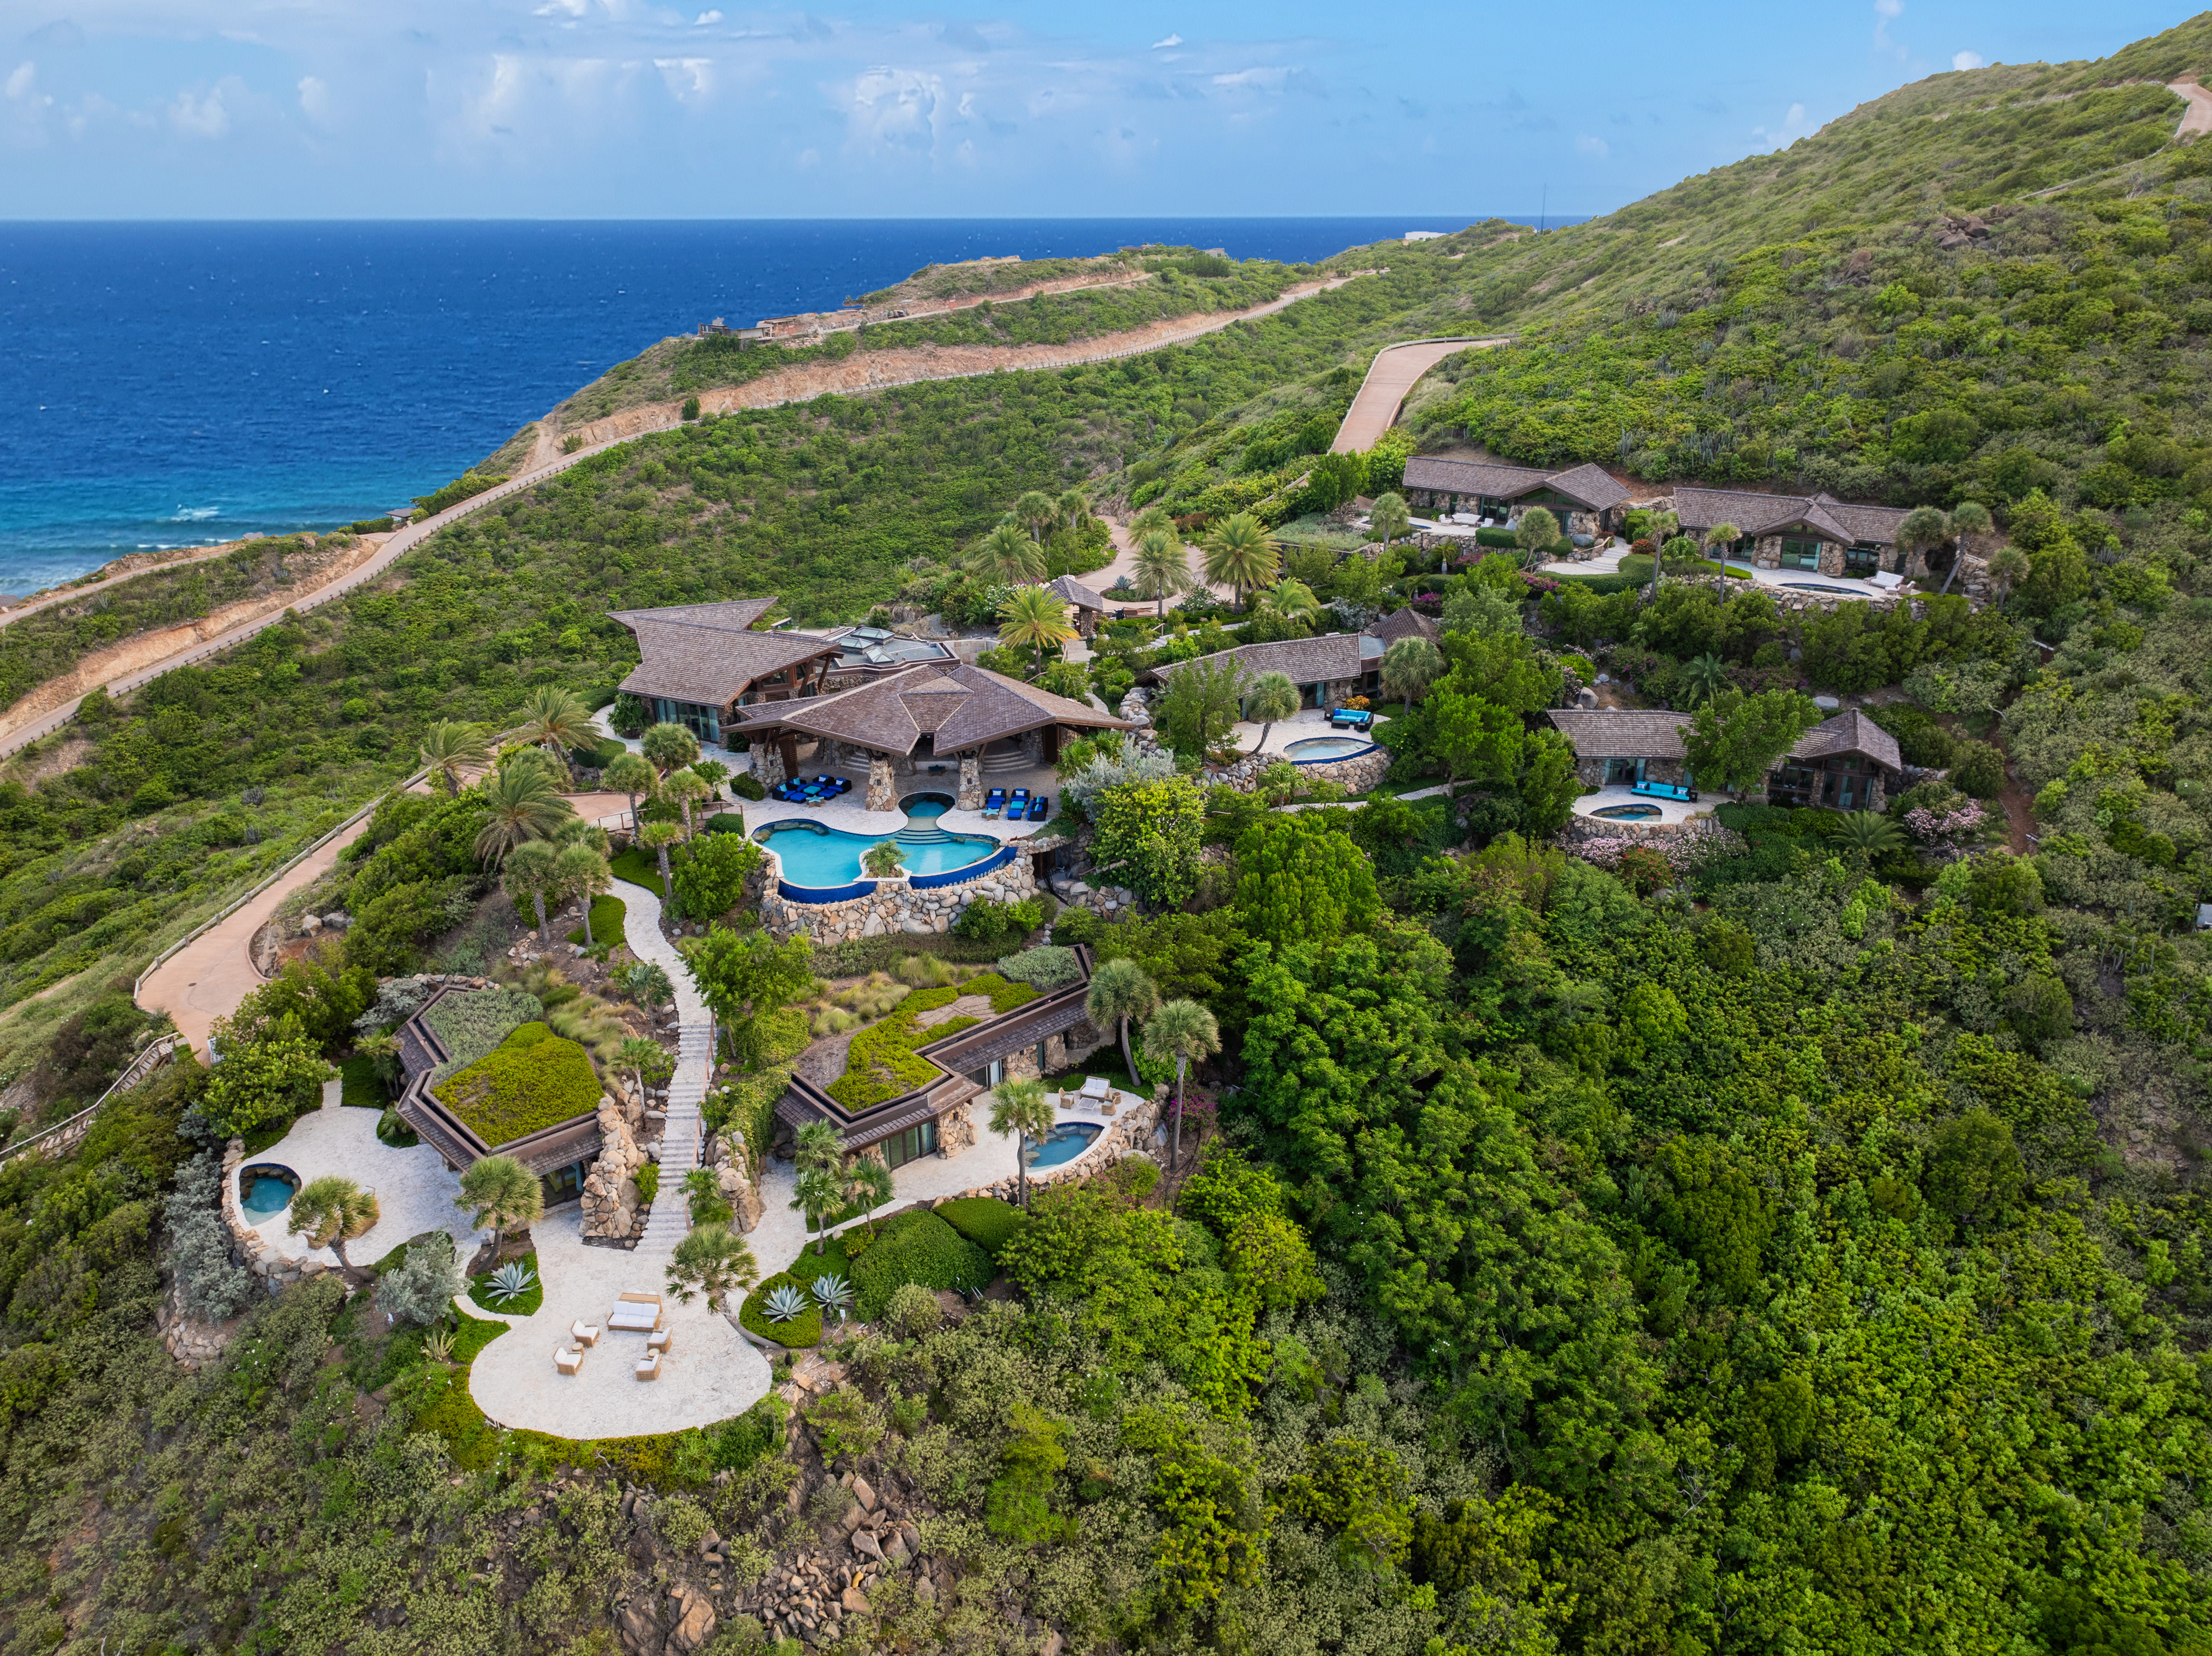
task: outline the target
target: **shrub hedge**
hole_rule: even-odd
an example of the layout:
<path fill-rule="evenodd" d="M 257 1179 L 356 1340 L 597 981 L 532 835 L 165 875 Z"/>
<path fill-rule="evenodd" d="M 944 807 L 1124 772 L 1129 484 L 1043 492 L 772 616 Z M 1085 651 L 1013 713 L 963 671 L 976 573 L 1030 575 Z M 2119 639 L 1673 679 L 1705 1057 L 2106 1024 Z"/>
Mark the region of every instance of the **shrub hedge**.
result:
<path fill-rule="evenodd" d="M 603 1089 L 587 1052 L 579 1043 L 550 1034 L 541 1023 L 520 1028 L 499 1048 L 451 1076 L 434 1089 L 437 1098 L 487 1143 L 496 1146 L 596 1109 Z"/>
<path fill-rule="evenodd" d="M 883 1227 L 877 1241 L 851 1266 L 856 1295 L 855 1313 L 863 1322 L 875 1322 L 896 1289 L 912 1282 L 933 1289 L 981 1289 L 996 1272 L 988 1253 L 933 1211 L 917 1210 L 898 1216 Z"/>
<path fill-rule="evenodd" d="M 955 1198 L 937 1203 L 933 1211 L 962 1235 L 995 1259 L 1000 1248 L 1024 1226 L 1027 1218 L 1021 1209 L 997 1198 L 979 1197 Z"/>
<path fill-rule="evenodd" d="M 806 1310 L 787 1325 L 776 1323 L 767 1315 L 764 1307 L 767 1295 L 777 1288 L 789 1286 L 805 1289 L 809 1284 L 787 1272 L 780 1272 L 764 1280 L 746 1297 L 741 1307 L 739 1319 L 743 1328 L 762 1338 L 791 1349 L 808 1349 L 818 1344 L 821 1336 L 821 1315 L 819 1307 L 810 1298 Z"/>

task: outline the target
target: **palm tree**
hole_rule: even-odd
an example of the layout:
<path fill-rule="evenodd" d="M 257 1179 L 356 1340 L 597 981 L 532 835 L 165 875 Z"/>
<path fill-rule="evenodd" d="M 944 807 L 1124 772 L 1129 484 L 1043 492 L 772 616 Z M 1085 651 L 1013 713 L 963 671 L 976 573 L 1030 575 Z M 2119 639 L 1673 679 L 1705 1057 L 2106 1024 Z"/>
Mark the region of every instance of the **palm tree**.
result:
<path fill-rule="evenodd" d="M 515 846 L 506 858 L 502 870 L 502 887 L 519 910 L 526 900 L 535 910 L 536 927 L 541 945 L 550 946 L 546 913 L 546 897 L 558 887 L 557 865 L 562 854 L 550 840 L 539 839 Z"/>
<path fill-rule="evenodd" d="M 2001 599 L 2008 596 L 2016 585 L 2028 574 L 2031 567 L 2029 560 L 2016 546 L 2007 545 L 1996 551 L 1988 561 L 1987 573 Z"/>
<path fill-rule="evenodd" d="M 659 786 L 659 774 L 651 763 L 635 752 L 626 751 L 607 766 L 603 773 L 603 784 L 609 789 L 624 793 L 628 798 L 631 824 L 635 827 L 639 798 L 651 796 Z"/>
<path fill-rule="evenodd" d="M 495 1258 L 505 1231 L 535 1224 L 544 1213 L 543 1187 L 538 1178 L 512 1156 L 495 1155 L 479 1158 L 460 1175 L 460 1193 L 454 1205 L 472 1210 L 472 1223 L 478 1228 L 489 1228 L 494 1231 Z"/>
<path fill-rule="evenodd" d="M 1156 600 L 1156 619 L 1164 620 L 1164 597 L 1188 591 L 1191 584 L 1187 550 L 1179 536 L 1172 529 L 1149 530 L 1138 539 L 1134 557 L 1135 583 L 1139 594 Z"/>
<path fill-rule="evenodd" d="M 1029 585 L 1014 587 L 1001 607 L 999 635 L 1003 645 L 1033 646 L 1039 671 L 1042 668 L 1042 650 L 1048 645 L 1058 646 L 1077 636 L 1077 631 L 1068 620 L 1067 604 L 1045 586 Z"/>
<path fill-rule="evenodd" d="M 747 1241 L 726 1223 L 711 1223 L 691 1231 L 676 1244 L 665 1272 L 668 1285 L 679 1302 L 689 1304 L 696 1294 L 703 1293 L 710 1307 L 720 1311 L 730 1292 L 752 1287 L 759 1279 L 758 1267 Z"/>
<path fill-rule="evenodd" d="M 331 1173 L 310 1180 L 296 1192 L 291 1204 L 288 1226 L 290 1234 L 307 1234 L 311 1247 L 332 1248 L 343 1269 L 352 1271 L 345 1250 L 346 1240 L 363 1235 L 381 1216 L 377 1198 L 350 1179 Z"/>
<path fill-rule="evenodd" d="M 507 764 L 484 779 L 480 786 L 491 815 L 475 840 L 474 852 L 478 860 L 501 863 L 514 848 L 530 840 L 553 836 L 565 818 L 574 817 L 574 807 L 561 796 L 551 776 L 538 762 Z"/>
<path fill-rule="evenodd" d="M 1416 635 L 1396 640 L 1386 648 L 1380 663 L 1380 682 L 1385 694 L 1404 697 L 1406 713 L 1409 715 L 1411 702 L 1444 672 L 1446 664 L 1440 651 L 1427 639 Z"/>
<path fill-rule="evenodd" d="M 642 753 L 664 777 L 672 771 L 690 766 L 699 756 L 700 749 L 696 736 L 686 726 L 672 722 L 661 722 L 649 728 L 640 741 Z"/>
<path fill-rule="evenodd" d="M 1174 533 L 1177 526 L 1173 516 L 1164 505 L 1154 503 L 1138 513 L 1129 525 L 1128 531 L 1132 536 L 1139 537 L 1155 530 L 1164 530 Z"/>
<path fill-rule="evenodd" d="M 848 1207 L 859 1210 L 871 1236 L 874 1236 L 873 1211 L 896 1198 L 896 1185 L 890 1168 L 872 1156 L 858 1156 L 847 1170 Z"/>
<path fill-rule="evenodd" d="M 863 870 L 870 877 L 875 878 L 895 878 L 902 870 L 904 851 L 895 840 L 886 840 L 872 844 L 862 855 Z"/>
<path fill-rule="evenodd" d="M 1652 576 L 1647 602 L 1656 600 L 1663 557 L 1661 549 L 1680 528 L 1679 514 L 1672 510 L 1649 513 L 1644 537 L 1650 539 L 1654 547 Z"/>
<path fill-rule="evenodd" d="M 709 784 L 693 769 L 686 767 L 674 772 L 662 780 L 661 792 L 663 797 L 675 800 L 681 810 L 685 842 L 689 843 L 696 834 L 693 816 L 694 804 L 707 798 L 712 791 Z"/>
<path fill-rule="evenodd" d="M 1387 557 L 1391 542 L 1398 536 L 1409 533 L 1411 529 L 1411 515 L 1407 503 L 1402 495 L 1394 491 L 1386 494 L 1376 499 L 1370 513 L 1370 526 L 1371 531 L 1381 535 L 1383 555 Z"/>
<path fill-rule="evenodd" d="M 1058 510 L 1061 519 L 1071 530 L 1080 530 L 1090 521 L 1091 516 L 1087 499 L 1080 489 L 1072 488 L 1063 492 L 1058 501 Z"/>
<path fill-rule="evenodd" d="M 1188 1067 L 1192 1061 L 1213 1054 L 1220 1050 L 1219 1031 L 1215 1016 L 1199 1002 L 1184 997 L 1165 1002 L 1145 1025 L 1143 1040 L 1149 1056 L 1163 1060 L 1172 1059 L 1176 1065 L 1177 1092 L 1170 1160 L 1171 1169 L 1179 1162 L 1180 1125 Z"/>
<path fill-rule="evenodd" d="M 1322 605 L 1310 586 L 1297 579 L 1285 579 L 1261 594 L 1256 604 L 1270 616 L 1282 622 L 1309 627 L 1314 617 L 1319 615 Z"/>
<path fill-rule="evenodd" d="M 1680 681 L 1689 695 L 1688 705 L 1692 707 L 1711 700 L 1729 686 L 1729 670 L 1724 661 L 1709 652 L 1685 663 L 1680 673 Z"/>
<path fill-rule="evenodd" d="M 1717 555 L 1716 560 L 1725 572 L 1728 552 L 1742 537 L 1742 531 L 1735 525 L 1725 521 L 1711 526 L 1706 531 L 1703 539 L 1705 549 Z"/>
<path fill-rule="evenodd" d="M 641 1107 L 648 1087 L 667 1078 L 673 1072 L 673 1059 L 662 1045 L 647 1038 L 631 1036 L 621 1041 L 613 1057 L 616 1066 L 632 1074 Z"/>
<path fill-rule="evenodd" d="M 1523 512 L 1516 527 L 1516 539 L 1523 554 L 1525 562 L 1533 564 L 1540 560 L 1543 553 L 1560 539 L 1561 528 L 1559 518 L 1546 507 L 1531 507 Z"/>
<path fill-rule="evenodd" d="M 655 851 L 662 886 L 663 902 L 672 901 L 672 877 L 668 852 L 669 846 L 683 837 L 683 829 L 675 822 L 656 822 L 644 824 L 635 836 L 636 841 Z"/>
<path fill-rule="evenodd" d="M 613 882 L 606 857 L 596 846 L 580 841 L 565 845 L 559 852 L 554 868 L 555 888 L 564 896 L 578 898 L 581 903 L 586 948 L 596 949 L 597 943 L 592 931 L 591 912 L 595 898 L 609 891 Z"/>
<path fill-rule="evenodd" d="M 1053 1130 L 1055 1114 L 1042 1081 L 1031 1078 L 1001 1082 L 995 1089 L 988 1127 L 995 1134 L 1016 1134 L 1019 1204 L 1027 1207 L 1026 1174 L 1029 1159 L 1024 1152 L 1028 1143 L 1042 1141 Z"/>
<path fill-rule="evenodd" d="M 1094 1025 L 1103 1025 L 1110 1021 L 1117 1025 L 1127 1070 L 1134 1085 L 1138 1076 L 1130 1046 L 1128 1028 L 1130 1020 L 1148 1017 L 1160 1004 L 1157 985 L 1136 961 L 1125 957 L 1102 962 L 1093 974 L 1086 1002 L 1086 1016 Z"/>
<path fill-rule="evenodd" d="M 1301 695 L 1295 683 L 1282 671 L 1271 671 L 1260 675 L 1254 682 L 1245 698 L 1245 717 L 1263 722 L 1262 735 L 1254 752 L 1263 752 L 1273 723 L 1292 717 L 1301 706 Z"/>
<path fill-rule="evenodd" d="M 534 689 L 526 701 L 520 731 L 524 738 L 541 747 L 565 776 L 568 767 L 565 755 L 567 749 L 595 736 L 589 723 L 589 711 L 572 691 L 556 685 L 542 685 Z"/>
<path fill-rule="evenodd" d="M 1279 571 L 1280 551 L 1257 519 L 1249 513 L 1237 513 L 1213 530 L 1205 545 L 1205 570 L 1209 579 L 1216 584 L 1228 584 L 1234 589 L 1238 606 L 1242 607 L 1246 591 L 1273 585 Z"/>
<path fill-rule="evenodd" d="M 1835 824 L 1834 836 L 1861 859 L 1869 860 L 1878 855 L 1901 849 L 1906 845 L 1905 835 L 1896 823 L 1882 815 L 1863 810 L 1844 815 Z"/>
<path fill-rule="evenodd" d="M 1993 532 L 1994 525 L 1990 513 L 1978 502 L 1961 501 L 1951 513 L 1951 526 L 1957 538 L 1957 550 L 1940 591 L 1947 593 L 1973 542 Z"/>
<path fill-rule="evenodd" d="M 1044 580 L 1047 565 L 1042 547 L 1015 523 L 1001 523 L 984 537 L 969 557 L 970 571 L 988 585 L 1019 585 Z"/>
<path fill-rule="evenodd" d="M 1042 543 L 1060 523 L 1061 513 L 1059 505 L 1049 496 L 1039 490 L 1024 493 L 1017 500 L 1011 515 L 1028 528 L 1031 540 Z"/>
<path fill-rule="evenodd" d="M 489 743 L 481 726 L 460 721 L 440 720 L 427 727 L 418 749 L 418 763 L 442 779 L 450 798 L 457 798 L 460 790 L 460 773 L 463 769 L 481 766 L 489 761 Z"/>

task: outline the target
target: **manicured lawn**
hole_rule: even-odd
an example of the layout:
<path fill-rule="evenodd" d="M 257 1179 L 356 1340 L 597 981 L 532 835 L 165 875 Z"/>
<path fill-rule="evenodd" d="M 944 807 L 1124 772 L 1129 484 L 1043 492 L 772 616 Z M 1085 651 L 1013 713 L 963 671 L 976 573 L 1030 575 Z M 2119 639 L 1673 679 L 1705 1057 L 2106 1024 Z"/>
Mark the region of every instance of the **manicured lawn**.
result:
<path fill-rule="evenodd" d="M 625 848 L 610 859 L 610 867 L 615 877 L 647 889 L 665 899 L 659 877 L 657 858 L 649 849 L 633 845 Z"/>
<path fill-rule="evenodd" d="M 356 1055 L 340 1063 L 343 1087 L 342 1101 L 344 1106 L 382 1110 L 388 1101 L 383 1083 L 377 1074 L 374 1061 L 368 1057 Z"/>
<path fill-rule="evenodd" d="M 519 1295 L 503 1301 L 494 1297 L 491 1273 L 485 1273 L 471 1278 L 468 1293 L 471 1301 L 483 1309 L 511 1316 L 533 1315 L 543 1305 L 544 1288 L 542 1278 L 538 1277 L 538 1260 L 534 1250 L 520 1261 L 532 1275 L 532 1285 Z"/>
<path fill-rule="evenodd" d="M 623 900 L 612 895 L 605 895 L 594 898 L 589 912 L 589 939 L 593 946 L 604 949 L 623 942 L 626 906 Z M 582 944 L 587 942 L 586 928 L 580 926 L 567 933 L 569 943 Z"/>

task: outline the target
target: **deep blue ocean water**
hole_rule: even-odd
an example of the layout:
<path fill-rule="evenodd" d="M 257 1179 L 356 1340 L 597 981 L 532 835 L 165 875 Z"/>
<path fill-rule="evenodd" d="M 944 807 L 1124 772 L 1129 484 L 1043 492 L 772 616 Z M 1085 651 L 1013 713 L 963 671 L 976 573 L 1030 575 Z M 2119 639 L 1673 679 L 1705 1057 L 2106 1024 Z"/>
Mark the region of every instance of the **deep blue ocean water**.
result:
<path fill-rule="evenodd" d="M 1289 260 L 1315 259 L 1414 229 L 1455 229 L 1486 215 L 1455 217 L 817 221 L 0 224 L 0 592 L 21 593 L 70 578 L 134 549 L 213 543 L 251 532 L 328 527 L 386 512 L 442 484 L 615 362 L 717 315 L 738 326 L 765 316 L 832 306 L 932 264 L 988 254 L 1084 255 L 1154 240 Z"/>

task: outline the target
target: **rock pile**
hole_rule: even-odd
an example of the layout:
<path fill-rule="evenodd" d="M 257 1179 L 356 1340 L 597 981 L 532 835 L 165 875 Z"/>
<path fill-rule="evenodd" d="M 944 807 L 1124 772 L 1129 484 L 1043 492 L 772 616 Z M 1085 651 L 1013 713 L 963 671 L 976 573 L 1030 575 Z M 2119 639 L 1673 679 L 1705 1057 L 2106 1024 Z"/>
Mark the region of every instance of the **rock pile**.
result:
<path fill-rule="evenodd" d="M 648 1158 L 632 1132 L 624 1112 L 611 1096 L 603 1095 L 597 1119 L 602 1138 L 600 1152 L 585 1181 L 581 1195 L 581 1230 L 585 1239 L 616 1241 L 630 1240 L 641 1233 L 644 1221 L 642 1199 L 634 1175 Z"/>
<path fill-rule="evenodd" d="M 720 1192 L 733 1210 L 732 1222 L 740 1232 L 754 1231 L 764 1214 L 764 1204 L 750 1173 L 744 1137 L 741 1130 L 732 1122 L 707 1143 L 704 1164 L 714 1170 Z"/>
<path fill-rule="evenodd" d="M 750 1604 L 775 1633 L 811 1644 L 831 1642 L 844 1635 L 848 1620 L 872 1613 L 867 1588 L 883 1576 L 910 1568 L 921 1556 L 921 1538 L 913 1520 L 899 1518 L 865 1477 L 848 1472 L 837 1480 L 851 1499 L 840 1524 L 851 1556 L 834 1562 L 817 1554 L 804 1554 L 768 1577 L 755 1591 Z M 916 1572 L 915 1594 L 924 1604 L 935 1603 L 940 1590 L 926 1567 Z"/>
<path fill-rule="evenodd" d="M 707 1596 L 686 1582 L 668 1588 L 665 1596 L 653 1590 L 641 1591 L 624 1601 L 617 1616 L 617 1629 L 623 1647 L 629 1656 L 691 1656 L 712 1641 L 717 1626 L 717 1617 Z"/>

